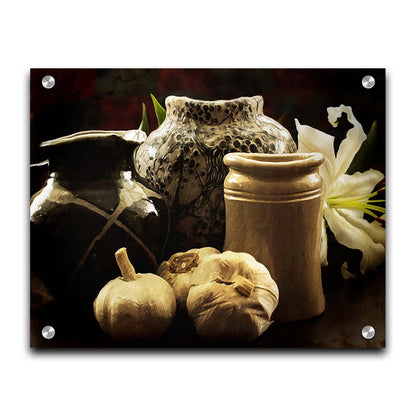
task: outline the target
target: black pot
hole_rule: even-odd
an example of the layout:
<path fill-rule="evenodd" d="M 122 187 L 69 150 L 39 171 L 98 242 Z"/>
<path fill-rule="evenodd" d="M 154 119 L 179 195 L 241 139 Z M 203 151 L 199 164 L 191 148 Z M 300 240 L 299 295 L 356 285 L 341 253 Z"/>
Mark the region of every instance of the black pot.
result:
<path fill-rule="evenodd" d="M 68 309 L 66 313 L 72 318 L 76 316 L 86 319 L 94 318 L 92 304 L 100 289 L 110 280 L 121 275 L 113 254 L 121 247 L 126 247 L 131 261 L 137 272 L 154 272 L 161 260 L 168 235 L 169 221 L 167 206 L 160 196 L 134 180 L 131 175 L 133 150 L 143 141 L 144 132 L 134 131 L 91 131 L 78 133 L 40 144 L 48 154 L 50 174 L 43 188 L 31 198 L 30 214 L 31 232 L 31 266 L 32 276 L 36 276 L 36 284 L 32 284 L 32 289 L 42 287 L 42 294 L 32 293 L 32 300 L 53 300 L 53 304 Z"/>

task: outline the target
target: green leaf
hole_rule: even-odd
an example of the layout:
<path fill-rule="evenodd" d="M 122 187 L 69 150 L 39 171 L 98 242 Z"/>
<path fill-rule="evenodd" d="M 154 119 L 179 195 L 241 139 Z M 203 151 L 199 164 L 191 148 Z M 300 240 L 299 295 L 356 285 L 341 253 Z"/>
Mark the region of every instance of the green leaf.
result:
<path fill-rule="evenodd" d="M 376 153 L 377 147 L 377 122 L 378 121 L 374 120 L 371 127 L 366 139 L 363 143 L 360 149 L 353 160 L 349 168 L 346 173 L 348 174 L 352 174 L 357 171 L 363 172 L 371 167 L 371 165 L 374 161 L 374 157 Z"/>
<path fill-rule="evenodd" d="M 155 112 L 158 122 L 158 126 L 160 126 L 163 122 L 164 121 L 166 116 L 166 112 L 165 110 L 160 104 L 154 96 L 153 94 L 150 94 L 153 102 Z"/>
<path fill-rule="evenodd" d="M 276 120 L 279 124 L 284 125 L 284 121 L 286 117 L 288 112 L 286 110 L 284 113 L 280 115 L 280 117 Z"/>
<path fill-rule="evenodd" d="M 146 111 L 146 107 L 144 103 L 142 103 L 143 110 L 142 111 L 142 120 L 138 129 L 144 131 L 148 136 L 149 132 L 149 125 Z"/>

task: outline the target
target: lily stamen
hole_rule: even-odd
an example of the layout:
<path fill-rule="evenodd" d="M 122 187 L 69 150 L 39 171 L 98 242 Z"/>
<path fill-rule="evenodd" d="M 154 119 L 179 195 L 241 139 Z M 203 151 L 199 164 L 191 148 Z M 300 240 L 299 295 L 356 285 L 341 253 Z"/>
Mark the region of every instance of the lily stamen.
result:
<path fill-rule="evenodd" d="M 360 197 L 351 197 L 343 198 L 335 196 L 328 197 L 326 201 L 329 207 L 333 208 L 350 209 L 362 211 L 367 214 L 375 218 L 379 218 L 379 215 L 376 215 L 375 212 L 386 214 L 386 209 L 377 205 L 372 204 L 375 203 L 383 203 L 386 201 L 382 199 L 378 200 L 370 200 L 371 197 L 377 195 L 378 191 L 376 191 L 368 195 Z"/>

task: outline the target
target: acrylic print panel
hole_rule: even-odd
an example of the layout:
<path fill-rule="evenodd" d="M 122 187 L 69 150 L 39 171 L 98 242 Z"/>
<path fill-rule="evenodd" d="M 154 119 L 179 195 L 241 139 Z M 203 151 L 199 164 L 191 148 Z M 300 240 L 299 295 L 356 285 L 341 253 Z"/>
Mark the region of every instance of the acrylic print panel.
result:
<path fill-rule="evenodd" d="M 37 348 L 75 347 L 194 348 L 383 348 L 385 339 L 385 69 L 57 69 L 31 69 L 30 205 L 30 276 L 31 346 Z"/>

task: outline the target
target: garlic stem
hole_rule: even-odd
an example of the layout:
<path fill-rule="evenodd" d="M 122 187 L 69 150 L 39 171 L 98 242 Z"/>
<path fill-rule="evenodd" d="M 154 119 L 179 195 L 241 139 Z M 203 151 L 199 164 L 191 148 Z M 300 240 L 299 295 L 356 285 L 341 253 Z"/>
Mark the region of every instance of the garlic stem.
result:
<path fill-rule="evenodd" d="M 254 285 L 251 281 L 244 277 L 236 273 L 235 272 L 231 278 L 231 282 L 232 281 L 237 284 L 234 287 L 239 293 L 247 297 L 250 297 L 254 289 Z"/>
<path fill-rule="evenodd" d="M 126 248 L 125 247 L 118 249 L 115 254 L 116 260 L 119 267 L 121 271 L 123 277 L 125 281 L 131 281 L 135 280 L 136 274 L 135 270 L 128 257 Z"/>

